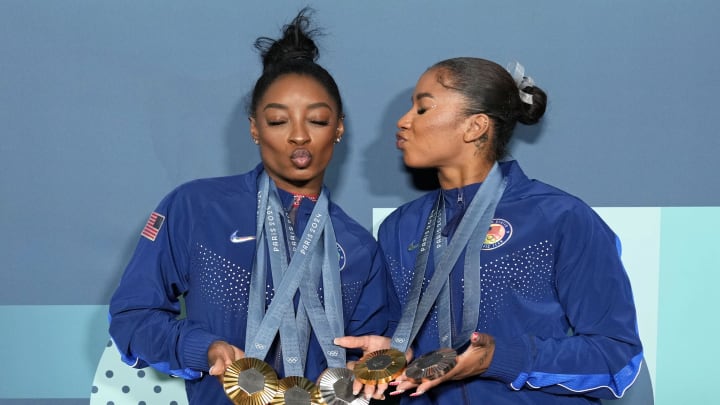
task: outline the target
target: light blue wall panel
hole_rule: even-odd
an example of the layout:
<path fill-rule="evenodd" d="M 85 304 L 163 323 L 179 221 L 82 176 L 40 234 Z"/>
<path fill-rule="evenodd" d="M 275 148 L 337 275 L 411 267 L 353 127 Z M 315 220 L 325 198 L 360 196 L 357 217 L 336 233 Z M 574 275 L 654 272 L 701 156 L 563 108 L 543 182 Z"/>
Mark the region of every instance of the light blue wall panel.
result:
<path fill-rule="evenodd" d="M 88 398 L 98 361 L 107 340 L 107 306 L 44 305 L 26 306 L 10 306 L 2 305 L 0 309 L 0 324 L 2 328 L 0 335 L 0 355 L 3 365 L 0 369 L 0 400 L 7 398 Z"/>
<path fill-rule="evenodd" d="M 720 282 L 720 258 L 718 252 L 720 221 L 720 207 L 701 207 L 693 209 L 675 208 L 662 208 L 662 223 L 659 321 L 658 328 L 658 356 L 656 390 L 659 405 L 683 403 L 690 404 L 714 403 L 716 395 L 716 387 L 706 382 L 716 371 L 715 359 L 720 358 L 720 347 L 717 343 L 717 337 L 720 333 L 720 325 L 717 321 L 718 289 Z"/>

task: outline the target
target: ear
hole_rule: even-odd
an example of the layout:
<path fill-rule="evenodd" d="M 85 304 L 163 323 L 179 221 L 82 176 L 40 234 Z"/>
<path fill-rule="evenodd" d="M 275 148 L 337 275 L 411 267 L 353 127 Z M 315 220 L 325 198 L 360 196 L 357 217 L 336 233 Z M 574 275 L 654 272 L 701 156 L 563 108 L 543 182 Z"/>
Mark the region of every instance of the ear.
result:
<path fill-rule="evenodd" d="M 259 137 L 255 118 L 253 117 L 248 117 L 250 124 L 250 131 L 251 137 L 252 139 L 255 144 L 259 144 Z"/>
<path fill-rule="evenodd" d="M 338 124 L 336 132 L 335 143 L 339 143 L 343 136 L 344 132 L 344 117 L 340 117 L 338 123 Z"/>
<path fill-rule="evenodd" d="M 467 118 L 467 126 L 465 132 L 463 136 L 463 140 L 468 143 L 471 143 L 479 139 L 485 135 L 489 135 L 490 131 L 491 125 L 490 119 L 488 115 L 483 113 L 475 114 Z"/>

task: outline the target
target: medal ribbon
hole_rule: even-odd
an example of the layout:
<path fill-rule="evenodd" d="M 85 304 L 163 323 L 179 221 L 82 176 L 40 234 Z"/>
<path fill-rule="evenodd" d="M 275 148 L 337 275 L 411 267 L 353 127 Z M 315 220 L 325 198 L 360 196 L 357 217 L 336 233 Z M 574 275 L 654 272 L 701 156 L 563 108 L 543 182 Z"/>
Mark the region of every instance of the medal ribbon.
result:
<path fill-rule="evenodd" d="M 329 216 L 327 192 L 323 190 L 311 214 L 311 218 L 302 235 L 298 246 L 291 224 L 287 227 L 289 239 L 285 238 L 285 231 L 280 220 L 283 206 L 269 177 L 263 170 L 259 179 L 257 223 L 257 251 L 251 280 L 246 337 L 246 356 L 264 359 L 278 331 L 281 336 L 284 366 L 287 375 L 303 375 L 310 333 L 305 301 L 318 300 L 317 289 L 310 291 L 305 287 L 307 280 L 318 280 L 323 273 L 325 297 L 333 302 L 338 301 L 332 294 L 339 295 L 340 285 L 336 245 L 322 246 L 329 242 L 327 235 L 331 235 L 334 243 L 334 232 Z M 343 351 L 332 359 L 342 357 L 342 366 L 345 366 L 344 351 L 332 344 L 333 337 L 343 335 L 342 305 L 330 308 L 328 313 L 339 312 L 328 316 L 322 306 L 320 314 L 313 314 L 312 318 L 323 315 L 332 320 L 333 326 L 322 329 L 315 329 L 315 333 L 325 352 Z M 265 305 L 267 261 L 268 256 L 275 286 L 275 295 L 266 312 Z M 324 274 L 332 271 L 331 266 L 311 266 L 315 262 L 332 263 L 334 258 L 335 277 Z M 293 298 L 299 289 L 302 296 L 299 303 L 297 318 L 294 309 Z M 325 350 L 329 342 L 336 350 Z M 325 235 L 321 244 L 321 234 Z M 292 248 L 289 255 L 287 248 Z M 285 245 L 286 239 L 290 246 Z"/>
<path fill-rule="evenodd" d="M 457 347 L 467 340 L 467 336 L 476 329 L 479 315 L 480 296 L 479 291 L 479 278 L 480 250 L 486 234 L 490 226 L 495 209 L 506 187 L 506 182 L 496 162 L 467 209 L 450 243 L 445 247 L 441 231 L 444 220 L 444 201 L 441 191 L 428 217 L 414 268 L 414 275 L 409 295 L 403 309 L 400 321 L 392 339 L 392 346 L 402 352 L 406 352 L 435 303 L 438 305 L 438 325 L 441 347 L 450 345 Z M 467 247 L 464 267 L 465 289 L 463 301 L 463 324 L 460 332 L 455 339 L 452 335 L 452 323 L 450 311 L 450 290 L 449 275 L 461 253 Z M 435 271 L 424 292 L 422 290 L 429 254 L 433 244 L 430 240 L 432 234 L 436 251 L 435 258 Z M 478 243 L 468 243 L 472 240 Z"/>

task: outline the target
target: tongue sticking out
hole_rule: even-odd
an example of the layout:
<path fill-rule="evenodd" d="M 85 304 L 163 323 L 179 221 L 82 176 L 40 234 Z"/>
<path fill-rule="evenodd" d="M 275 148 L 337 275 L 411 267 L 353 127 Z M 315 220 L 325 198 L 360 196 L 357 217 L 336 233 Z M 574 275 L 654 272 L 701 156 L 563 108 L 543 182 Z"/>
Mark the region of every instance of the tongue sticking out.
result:
<path fill-rule="evenodd" d="M 309 151 L 305 150 L 295 150 L 291 156 L 291 160 L 297 168 L 303 169 L 308 167 L 311 163 L 312 157 Z"/>

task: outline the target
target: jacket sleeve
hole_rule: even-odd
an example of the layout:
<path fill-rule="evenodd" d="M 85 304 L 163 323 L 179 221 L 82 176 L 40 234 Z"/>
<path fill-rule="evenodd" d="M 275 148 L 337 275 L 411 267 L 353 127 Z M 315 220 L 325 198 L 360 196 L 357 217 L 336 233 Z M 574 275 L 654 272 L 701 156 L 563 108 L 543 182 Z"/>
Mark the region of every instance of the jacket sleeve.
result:
<path fill-rule="evenodd" d="M 190 263 L 190 237 L 192 225 L 191 205 L 188 198 L 182 198 L 180 191 L 176 190 L 162 201 L 153 213 L 153 221 L 149 220 L 118 286 L 111 299 L 109 308 L 110 334 L 119 350 L 123 361 L 134 367 L 141 368 L 149 365 L 163 372 L 187 379 L 199 378 L 208 367 L 207 350 L 211 342 L 222 339 L 203 329 L 201 325 L 188 321 L 181 316 L 181 296 L 187 292 L 187 274 Z M 156 234 L 153 241 L 152 232 L 153 222 Z"/>
<path fill-rule="evenodd" d="M 497 337 L 494 357 L 490 367 L 483 377 L 499 379 L 509 384 L 512 389 L 536 389 L 560 395 L 583 395 L 597 398 L 612 399 L 621 397 L 637 378 L 643 361 L 642 348 L 637 329 L 636 313 L 630 283 L 619 257 L 619 242 L 616 236 L 589 206 L 577 206 L 566 214 L 554 230 L 557 234 L 555 255 L 556 293 L 571 326 L 567 336 L 550 338 L 528 335 L 510 338 Z"/>

